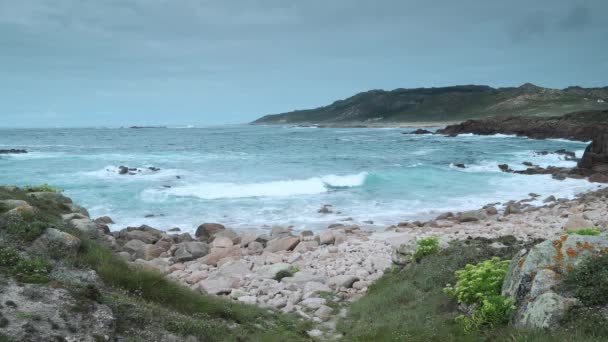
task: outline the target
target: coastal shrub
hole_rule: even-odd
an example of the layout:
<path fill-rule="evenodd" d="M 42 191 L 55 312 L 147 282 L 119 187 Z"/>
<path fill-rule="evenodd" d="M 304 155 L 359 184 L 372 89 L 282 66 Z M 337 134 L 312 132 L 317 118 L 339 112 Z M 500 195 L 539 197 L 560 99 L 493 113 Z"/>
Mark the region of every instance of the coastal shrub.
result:
<path fill-rule="evenodd" d="M 300 270 L 299 269 L 297 266 L 291 266 L 289 269 L 278 271 L 274 277 L 274 281 L 275 280 L 279 282 L 284 278 L 289 277 L 291 277 Z"/>
<path fill-rule="evenodd" d="M 28 215 L 6 215 L 5 220 L 2 225 L 6 226 L 6 231 L 14 238 L 24 242 L 31 242 L 40 236 L 49 225 L 41 221 L 38 221 L 35 217 L 31 217 Z"/>
<path fill-rule="evenodd" d="M 52 268 L 51 264 L 45 259 L 41 258 L 33 258 L 31 259 L 22 259 L 17 262 L 11 269 L 11 271 L 16 278 L 20 281 L 28 283 L 44 283 L 48 282 L 48 275 Z"/>
<path fill-rule="evenodd" d="M 51 186 L 45 183 L 46 184 L 37 185 L 33 185 L 27 186 L 23 189 L 27 192 L 56 192 L 58 193 L 63 192 L 63 189 L 56 187 Z"/>
<path fill-rule="evenodd" d="M 0 247 L 0 266 L 6 267 L 10 267 L 14 266 L 19 262 L 20 258 L 19 254 L 17 250 L 11 247 Z"/>
<path fill-rule="evenodd" d="M 601 234 L 602 230 L 595 228 L 585 228 L 584 229 L 580 229 L 566 230 L 564 234 L 573 235 L 595 236 L 596 236 Z"/>
<path fill-rule="evenodd" d="M 432 255 L 437 253 L 439 249 L 439 237 L 428 237 L 430 238 L 425 238 L 418 241 L 416 250 L 413 256 L 417 260 L 427 256 Z"/>
<path fill-rule="evenodd" d="M 579 299 L 584 304 L 588 306 L 597 305 L 603 305 L 608 304 L 608 254 L 587 258 L 564 275 L 563 280 L 564 289 L 573 293 L 575 297 Z"/>
<path fill-rule="evenodd" d="M 445 293 L 456 298 L 459 304 L 472 305 L 476 305 L 470 317 L 462 315 L 457 317 L 456 320 L 462 326 L 465 331 L 473 331 L 485 326 L 493 327 L 499 324 L 506 323 L 512 310 L 514 309 L 514 300 L 510 298 L 506 298 L 500 295 L 502 284 L 511 261 L 495 257 L 479 263 L 475 265 L 467 264 L 464 269 L 455 272 L 457 281 L 455 286 L 448 284 L 444 289 Z"/>

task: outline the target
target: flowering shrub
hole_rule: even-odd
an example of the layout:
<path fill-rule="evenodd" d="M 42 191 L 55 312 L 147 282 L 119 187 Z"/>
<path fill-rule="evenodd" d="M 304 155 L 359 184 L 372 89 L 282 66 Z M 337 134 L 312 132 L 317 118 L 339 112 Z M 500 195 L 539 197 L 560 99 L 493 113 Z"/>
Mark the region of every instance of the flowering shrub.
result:
<path fill-rule="evenodd" d="M 456 298 L 459 304 L 474 305 L 475 307 L 470 317 L 462 315 L 457 317 L 456 321 L 462 325 L 465 331 L 469 331 L 476 330 L 484 326 L 488 326 L 492 327 L 507 322 L 511 313 L 514 308 L 515 301 L 511 298 L 507 298 L 500 295 L 503 282 L 510 263 L 510 260 L 504 260 L 496 257 L 474 265 L 467 264 L 464 269 L 455 272 L 457 280 L 455 287 L 449 284 L 444 289 L 445 293 Z"/>
<path fill-rule="evenodd" d="M 439 239 L 436 237 L 431 237 L 422 239 L 417 242 L 417 247 L 415 252 L 413 256 L 416 259 L 420 259 L 426 256 L 432 255 L 438 252 L 439 248 Z"/>

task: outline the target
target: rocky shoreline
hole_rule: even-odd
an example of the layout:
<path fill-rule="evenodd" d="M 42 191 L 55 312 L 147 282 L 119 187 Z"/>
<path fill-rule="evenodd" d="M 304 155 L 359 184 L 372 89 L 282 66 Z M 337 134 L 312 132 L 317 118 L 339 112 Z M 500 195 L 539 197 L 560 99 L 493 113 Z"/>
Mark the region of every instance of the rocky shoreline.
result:
<path fill-rule="evenodd" d="M 381 232 L 365 231 L 354 225 L 333 224 L 316 235 L 310 231 L 298 231 L 284 227 L 274 227 L 269 234 L 258 234 L 248 231 L 237 232 L 218 223 L 206 223 L 199 226 L 194 236 L 176 231 L 163 232 L 148 226 L 130 227 L 111 233 L 106 225 L 112 222 L 108 216 L 92 220 L 83 212 L 64 215 L 63 219 L 68 225 L 94 236 L 130 263 L 143 267 L 153 268 L 196 291 L 226 297 L 237 301 L 276 309 L 329 325 L 333 324 L 332 308 L 341 303 L 358 299 L 366 293 L 369 286 L 393 265 L 404 266 L 411 260 L 407 257 L 420 239 L 433 236 L 438 237 L 443 247 L 451 241 L 479 238 L 494 239 L 510 235 L 521 241 L 532 241 L 560 235 L 564 230 L 608 226 L 608 188 L 580 195 L 572 200 L 547 197 L 542 206 L 529 205 L 538 196 L 532 193 L 528 199 L 507 202 L 500 207 L 495 202 L 477 210 L 455 213 L 447 212 L 428 222 L 400 222 Z"/>
<path fill-rule="evenodd" d="M 608 110 L 600 111 L 584 111 L 571 113 L 563 116 L 549 117 L 519 116 L 502 116 L 471 120 L 468 120 L 458 124 L 448 126 L 439 130 L 435 133 L 451 136 L 469 133 L 481 135 L 507 134 L 521 136 L 536 139 L 544 139 L 555 138 L 584 141 L 590 141 L 608 131 Z"/>

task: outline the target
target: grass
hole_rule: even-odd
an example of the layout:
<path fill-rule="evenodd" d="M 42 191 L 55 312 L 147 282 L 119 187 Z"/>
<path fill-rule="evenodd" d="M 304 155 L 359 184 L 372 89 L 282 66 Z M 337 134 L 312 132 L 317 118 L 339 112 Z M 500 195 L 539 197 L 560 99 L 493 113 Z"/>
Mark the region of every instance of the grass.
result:
<path fill-rule="evenodd" d="M 495 328 L 465 333 L 454 320 L 460 314 L 456 300 L 445 294 L 442 289 L 446 284 L 455 282 L 454 272 L 469 264 L 474 264 L 494 256 L 505 259 L 511 258 L 521 247 L 496 250 L 489 247 L 490 241 L 478 239 L 452 244 L 447 248 L 405 268 L 388 273 L 371 286 L 368 294 L 351 305 L 348 315 L 338 323 L 337 329 L 343 333 L 345 341 L 510 341 L 602 341 L 601 334 L 597 337 L 586 330 L 578 327 L 578 317 L 573 317 L 568 329 L 551 332 L 518 330 L 509 326 L 501 326 Z M 501 241 L 510 246 L 505 239 Z"/>
<path fill-rule="evenodd" d="M 567 230 L 566 229 L 565 234 L 572 235 L 594 236 L 600 235 L 602 231 L 600 229 L 594 228 L 585 228 L 583 229 L 575 229 Z"/>

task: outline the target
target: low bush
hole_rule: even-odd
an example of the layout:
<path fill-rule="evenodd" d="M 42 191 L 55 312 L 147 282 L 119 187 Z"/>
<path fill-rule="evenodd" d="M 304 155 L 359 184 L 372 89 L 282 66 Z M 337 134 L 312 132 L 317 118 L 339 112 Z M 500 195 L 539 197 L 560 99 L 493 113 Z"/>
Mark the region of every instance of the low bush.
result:
<path fill-rule="evenodd" d="M 584 304 L 588 306 L 597 305 L 603 305 L 608 304 L 608 254 L 592 257 L 590 257 L 584 260 L 563 276 L 563 286 L 566 291 L 569 291 Z"/>
<path fill-rule="evenodd" d="M 473 331 L 485 326 L 494 327 L 501 324 L 507 323 L 514 308 L 515 301 L 511 298 L 507 298 L 500 295 L 503 282 L 510 263 L 510 260 L 501 260 L 499 257 L 495 257 L 479 263 L 475 265 L 467 264 L 464 269 L 455 272 L 457 281 L 455 286 L 447 285 L 444 289 L 445 293 L 456 298 L 459 304 L 474 305 L 474 310 L 469 317 L 462 315 L 458 316 L 456 320 L 463 328 L 467 332 Z"/>
<path fill-rule="evenodd" d="M 600 229 L 594 228 L 583 228 L 585 229 L 566 230 L 564 234 L 575 235 L 594 236 L 600 235 L 602 231 Z"/>
<path fill-rule="evenodd" d="M 40 236 L 49 225 L 49 224 L 39 221 L 35 217 L 23 214 L 25 215 L 5 215 L 3 225 L 6 229 L 6 232 L 14 238 L 22 242 L 31 242 Z"/>
<path fill-rule="evenodd" d="M 45 283 L 49 281 L 48 276 L 53 266 L 45 259 L 41 258 L 33 258 L 31 259 L 22 259 L 17 262 L 11 269 L 12 274 L 20 281 L 28 283 Z"/>
<path fill-rule="evenodd" d="M 424 257 L 435 254 L 439 251 L 439 241 L 438 237 L 430 237 L 428 238 L 422 239 L 417 242 L 417 247 L 415 252 L 413 256 L 417 260 L 421 259 Z"/>
<path fill-rule="evenodd" d="M 57 193 L 63 192 L 63 189 L 51 186 L 45 183 L 46 184 L 37 185 L 33 185 L 27 186 L 23 189 L 27 192 L 59 192 Z"/>
<path fill-rule="evenodd" d="M 7 267 L 13 267 L 19 262 L 20 258 L 19 254 L 17 250 L 11 247 L 0 247 L 0 266 Z"/>

